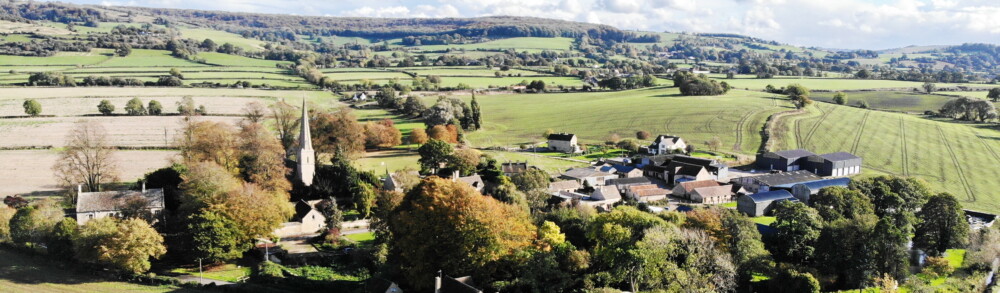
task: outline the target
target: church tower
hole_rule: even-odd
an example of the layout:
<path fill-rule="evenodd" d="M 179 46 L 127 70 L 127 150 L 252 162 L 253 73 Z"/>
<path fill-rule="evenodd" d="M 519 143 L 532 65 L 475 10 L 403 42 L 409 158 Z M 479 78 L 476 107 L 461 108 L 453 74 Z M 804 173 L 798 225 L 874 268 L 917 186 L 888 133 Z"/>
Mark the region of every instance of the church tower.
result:
<path fill-rule="evenodd" d="M 313 183 L 313 179 L 315 174 L 315 153 L 312 146 L 311 139 L 311 135 L 309 127 L 309 119 L 305 100 L 303 98 L 302 111 L 302 117 L 300 122 L 301 128 L 300 126 L 299 148 L 297 154 L 298 163 L 297 168 L 298 174 L 300 179 L 305 186 L 309 186 Z"/>

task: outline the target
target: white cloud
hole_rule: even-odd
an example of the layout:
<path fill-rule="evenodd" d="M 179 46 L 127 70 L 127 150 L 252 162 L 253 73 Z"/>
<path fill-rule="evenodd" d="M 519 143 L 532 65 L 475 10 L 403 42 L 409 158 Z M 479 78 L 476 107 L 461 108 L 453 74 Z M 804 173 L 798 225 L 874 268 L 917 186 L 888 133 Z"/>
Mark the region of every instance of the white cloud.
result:
<path fill-rule="evenodd" d="M 805 0 L 511 0 L 421 0 L 343 1 L 249 0 L 67 0 L 75 3 L 107 5 L 128 5 L 310 15 L 385 17 L 471 17 L 491 15 L 531 16 L 614 25 L 624 29 L 634 30 L 738 33 L 800 45 L 842 48 L 867 48 L 874 49 L 904 46 L 914 44 L 952 44 L 968 42 L 997 42 L 1000 38 L 1000 2 L 993 0 L 845 0 L 827 1 Z"/>

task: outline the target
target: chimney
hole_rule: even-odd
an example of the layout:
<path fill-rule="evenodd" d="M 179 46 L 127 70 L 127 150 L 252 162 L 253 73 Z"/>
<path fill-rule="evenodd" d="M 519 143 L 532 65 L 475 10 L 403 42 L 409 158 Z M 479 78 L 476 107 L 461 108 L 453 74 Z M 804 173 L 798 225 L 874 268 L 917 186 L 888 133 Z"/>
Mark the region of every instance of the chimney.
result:
<path fill-rule="evenodd" d="M 142 193 L 145 193 L 146 191 L 146 184 L 143 180 L 142 185 Z"/>
<path fill-rule="evenodd" d="M 82 195 L 82 184 L 78 184 L 78 188 L 77 192 L 78 191 L 77 195 L 78 197 L 81 193 Z"/>
<path fill-rule="evenodd" d="M 442 279 L 440 271 L 439 270 L 439 275 L 435 277 L 434 293 L 439 293 L 441 292 L 442 284 Z"/>

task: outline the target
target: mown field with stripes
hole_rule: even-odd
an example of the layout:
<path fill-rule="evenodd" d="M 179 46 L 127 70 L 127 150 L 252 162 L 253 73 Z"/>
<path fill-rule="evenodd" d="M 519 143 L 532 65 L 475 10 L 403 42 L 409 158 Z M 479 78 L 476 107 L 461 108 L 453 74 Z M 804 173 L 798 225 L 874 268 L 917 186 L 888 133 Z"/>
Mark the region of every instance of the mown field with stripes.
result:
<path fill-rule="evenodd" d="M 914 115 L 869 110 L 823 103 L 817 103 L 804 114 L 791 117 L 784 121 L 789 132 L 782 143 L 784 148 L 805 148 L 821 153 L 840 151 L 848 151 L 864 158 L 864 168 L 881 173 L 917 177 L 925 180 L 938 191 L 951 193 L 962 200 L 966 208 L 995 212 L 1000 211 L 1000 182 L 996 178 L 1000 177 L 1000 133 L 992 125 L 965 123 Z"/>

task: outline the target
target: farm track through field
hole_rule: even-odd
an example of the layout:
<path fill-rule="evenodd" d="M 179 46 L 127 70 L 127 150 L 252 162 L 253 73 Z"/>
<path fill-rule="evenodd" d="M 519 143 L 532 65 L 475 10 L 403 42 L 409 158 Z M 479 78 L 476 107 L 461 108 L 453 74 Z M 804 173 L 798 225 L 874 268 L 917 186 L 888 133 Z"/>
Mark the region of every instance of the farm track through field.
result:
<path fill-rule="evenodd" d="M 904 117 L 900 116 L 900 133 L 902 156 L 901 161 L 902 159 L 902 176 L 910 176 L 908 165 L 909 165 L 908 160 L 909 162 L 908 154 L 906 137 L 905 133 Z"/>
<path fill-rule="evenodd" d="M 672 123 L 676 118 L 677 117 L 671 117 L 667 119 L 663 126 L 663 132 L 669 134 L 670 132 L 670 126 Z"/>
<path fill-rule="evenodd" d="M 943 130 L 940 125 L 937 125 L 937 128 L 941 136 L 943 143 L 947 150 L 956 168 L 957 174 L 966 192 L 969 201 L 976 202 L 976 197 L 971 190 L 970 185 L 964 173 L 964 171 L 955 152 Z"/>
<path fill-rule="evenodd" d="M 857 150 L 860 144 L 860 141 L 863 135 L 864 129 L 868 120 L 870 115 L 873 111 L 870 110 L 865 112 L 865 114 L 860 123 L 858 129 L 851 151 L 851 153 L 856 154 L 857 154 Z"/>
<path fill-rule="evenodd" d="M 802 146 L 805 146 L 807 144 L 811 144 L 811 140 L 813 136 L 819 127 L 838 107 L 834 107 L 828 111 L 824 111 L 821 107 L 817 107 L 823 114 L 819 118 L 819 119 L 813 126 L 809 131 L 804 138 L 805 139 L 802 143 Z"/>

